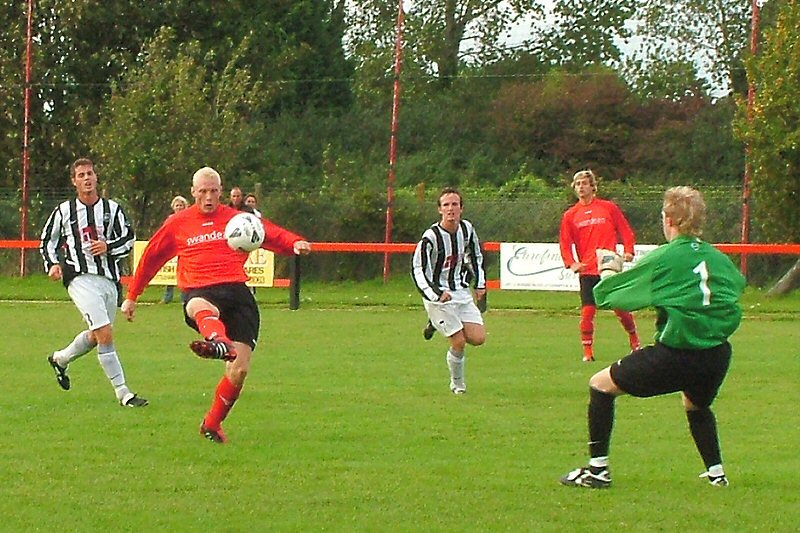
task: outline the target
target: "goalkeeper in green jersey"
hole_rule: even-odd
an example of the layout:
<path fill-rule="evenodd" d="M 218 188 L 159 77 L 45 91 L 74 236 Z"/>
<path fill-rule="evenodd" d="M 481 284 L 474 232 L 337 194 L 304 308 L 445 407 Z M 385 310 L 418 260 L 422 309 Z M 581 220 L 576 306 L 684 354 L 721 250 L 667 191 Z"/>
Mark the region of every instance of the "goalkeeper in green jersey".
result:
<path fill-rule="evenodd" d="M 726 255 L 699 238 L 705 218 L 705 205 L 701 192 L 689 187 L 673 187 L 665 192 L 662 214 L 663 231 L 668 243 L 649 253 L 629 270 L 604 279 L 593 289 L 598 308 L 633 311 L 646 307 L 655 307 L 657 314 L 655 344 L 635 351 L 590 378 L 590 400 L 588 410 L 590 460 L 588 466 L 574 470 L 560 480 L 564 485 L 597 488 L 610 487 L 611 481 L 608 458 L 616 397 L 625 394 L 640 397 L 649 397 L 681 391 L 691 433 L 706 469 L 702 476 L 715 486 L 726 486 L 728 482 L 723 469 L 715 417 L 710 407 L 726 375 L 732 353 L 728 338 L 737 328 L 741 319 L 740 296 L 745 286 L 745 279 Z"/>

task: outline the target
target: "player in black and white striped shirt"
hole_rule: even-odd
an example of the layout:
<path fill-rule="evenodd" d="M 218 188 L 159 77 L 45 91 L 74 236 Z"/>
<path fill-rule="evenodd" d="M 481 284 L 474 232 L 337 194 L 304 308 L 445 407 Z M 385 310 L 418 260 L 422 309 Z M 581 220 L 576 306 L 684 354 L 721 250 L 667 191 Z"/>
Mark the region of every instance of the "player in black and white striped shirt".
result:
<path fill-rule="evenodd" d="M 72 386 L 67 370 L 70 363 L 97 347 L 99 361 L 114 389 L 119 403 L 127 407 L 143 407 L 149 402 L 130 391 L 114 344 L 112 331 L 119 300 L 120 265 L 119 260 L 128 256 L 134 245 L 134 232 L 120 205 L 115 201 L 99 197 L 97 186 L 98 180 L 92 161 L 88 159 L 79 159 L 72 164 L 72 182 L 77 192 L 77 198 L 63 202 L 52 211 L 42 232 L 40 250 L 48 276 L 54 280 L 62 280 L 71 298 L 88 325 L 88 329 L 79 333 L 68 346 L 51 354 L 47 360 L 55 372 L 58 383 L 66 391 Z"/>
<path fill-rule="evenodd" d="M 412 261 L 412 277 L 421 295 L 432 326 L 450 340 L 450 346 L 446 358 L 450 376 L 450 390 L 458 395 L 467 391 L 464 375 L 466 344 L 477 346 L 484 343 L 486 335 L 482 316 L 475 303 L 470 285 L 474 283 L 475 297 L 479 300 L 485 299 L 486 279 L 482 253 L 479 240 L 472 224 L 461 218 L 463 211 L 463 201 L 458 189 L 446 188 L 439 194 L 438 209 L 442 219 L 425 231 L 415 250 Z"/>

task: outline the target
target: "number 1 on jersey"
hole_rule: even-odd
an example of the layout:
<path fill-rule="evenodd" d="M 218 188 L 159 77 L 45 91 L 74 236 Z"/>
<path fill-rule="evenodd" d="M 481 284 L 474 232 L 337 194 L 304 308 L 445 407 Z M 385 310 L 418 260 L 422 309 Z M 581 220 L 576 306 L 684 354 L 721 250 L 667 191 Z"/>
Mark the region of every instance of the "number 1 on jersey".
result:
<path fill-rule="evenodd" d="M 699 287 L 703 297 L 702 305 L 706 306 L 710 305 L 711 291 L 708 285 L 708 269 L 705 261 L 702 261 L 694 268 L 692 272 L 698 274 L 700 277 Z"/>

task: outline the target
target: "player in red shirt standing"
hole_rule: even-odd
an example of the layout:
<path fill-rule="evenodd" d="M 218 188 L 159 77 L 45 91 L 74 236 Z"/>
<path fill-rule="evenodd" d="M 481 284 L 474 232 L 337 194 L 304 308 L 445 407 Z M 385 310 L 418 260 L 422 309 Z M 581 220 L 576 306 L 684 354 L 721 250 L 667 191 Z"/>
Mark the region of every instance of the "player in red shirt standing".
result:
<path fill-rule="evenodd" d="M 580 293 L 582 306 L 580 328 L 584 354 L 583 361 L 589 362 L 594 361 L 593 347 L 594 329 L 594 321 L 597 310 L 592 290 L 600 281 L 596 253 L 598 249 L 616 250 L 618 238 L 622 241 L 624 251 L 623 258 L 627 263 L 634 258 L 635 235 L 620 208 L 613 202 L 596 197 L 597 181 L 595 174 L 590 170 L 582 170 L 573 175 L 572 186 L 578 198 L 578 202 L 564 213 L 560 229 L 560 247 L 562 259 L 566 267 L 579 275 Z M 629 336 L 631 350 L 640 349 L 640 343 L 632 313 L 620 310 L 614 310 Z"/>
<path fill-rule="evenodd" d="M 211 167 L 203 167 L 194 174 L 191 189 L 195 204 L 166 219 L 145 248 L 121 310 L 130 322 L 134 319 L 137 298 L 162 266 L 173 257 L 178 256 L 177 284 L 184 294 L 184 312 L 186 323 L 201 334 L 204 339 L 191 342 L 190 347 L 199 357 L 226 360 L 225 374 L 218 384 L 213 402 L 200 427 L 200 434 L 214 442 L 225 443 L 227 439 L 221 426 L 241 392 L 258 338 L 260 325 L 260 313 L 254 298 L 245 283 L 249 279 L 243 267 L 249 254 L 230 249 L 224 236 L 225 225 L 239 210 L 220 203 L 221 189 L 221 176 Z M 262 218 L 266 235 L 262 248 L 286 255 L 310 253 L 310 243 L 293 233 Z"/>

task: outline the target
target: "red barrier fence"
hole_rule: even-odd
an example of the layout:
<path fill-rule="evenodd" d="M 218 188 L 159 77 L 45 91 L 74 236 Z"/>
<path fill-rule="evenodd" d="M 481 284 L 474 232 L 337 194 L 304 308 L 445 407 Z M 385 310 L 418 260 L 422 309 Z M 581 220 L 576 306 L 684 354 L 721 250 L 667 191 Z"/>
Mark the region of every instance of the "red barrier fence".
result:
<path fill-rule="evenodd" d="M 379 243 L 367 242 L 363 243 L 345 242 L 314 242 L 310 244 L 314 253 L 413 253 L 416 243 Z M 754 255 L 800 255 L 800 244 L 751 244 L 719 243 L 714 245 L 723 252 L 729 254 Z M 275 279 L 275 287 L 288 287 L 290 294 L 290 309 L 299 309 L 301 273 L 300 257 L 296 256 L 291 263 L 290 279 Z M 25 240 L 0 240 L 0 248 L 34 249 L 39 247 L 39 241 Z M 483 250 L 487 252 L 500 252 L 500 242 L 483 242 Z M 499 280 L 488 280 L 487 289 L 499 289 Z"/>
<path fill-rule="evenodd" d="M 312 252 L 339 252 L 362 253 L 413 253 L 416 243 L 364 243 L 342 242 L 313 242 L 312 247 Z M 768 255 L 800 255 L 800 244 L 753 244 L 719 243 L 714 245 L 723 252 L 729 254 L 751 255 L 755 254 Z M 500 252 L 500 242 L 483 242 L 483 251 L 492 252 Z"/>
<path fill-rule="evenodd" d="M 314 242 L 311 249 L 315 252 L 382 253 L 413 253 L 416 243 L 375 243 L 369 242 L 365 243 L 343 242 Z M 729 254 L 756 255 L 800 255 L 800 244 L 753 244 L 719 243 L 714 245 L 723 252 Z M 40 244 L 38 240 L 0 240 L 0 249 L 8 248 L 15 249 L 37 249 Z M 489 252 L 500 252 L 500 242 L 483 242 L 483 250 Z"/>
<path fill-rule="evenodd" d="M 17 249 L 38 249 L 40 245 L 40 241 L 36 240 L 24 240 L 26 241 L 18 240 L 0 240 L 0 249 L 6 248 Z"/>

